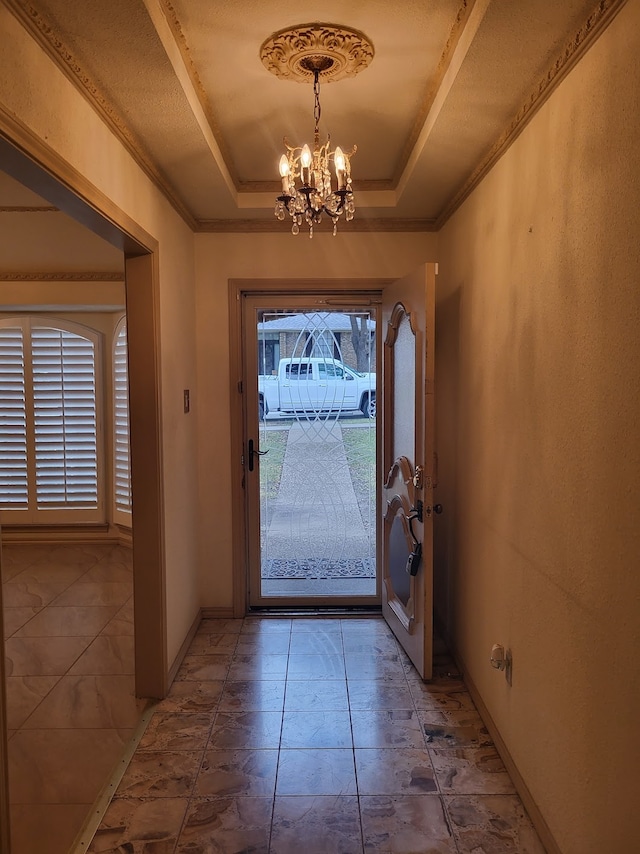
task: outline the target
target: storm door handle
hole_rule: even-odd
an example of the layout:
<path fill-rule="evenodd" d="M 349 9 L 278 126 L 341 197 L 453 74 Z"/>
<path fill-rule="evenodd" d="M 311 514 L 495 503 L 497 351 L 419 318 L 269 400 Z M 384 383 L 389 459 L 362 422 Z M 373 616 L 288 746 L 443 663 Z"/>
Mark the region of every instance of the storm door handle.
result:
<path fill-rule="evenodd" d="M 254 471 L 254 455 L 261 456 L 268 454 L 268 449 L 264 451 L 261 451 L 254 448 L 254 440 L 250 439 L 248 443 L 248 465 L 249 471 Z"/>

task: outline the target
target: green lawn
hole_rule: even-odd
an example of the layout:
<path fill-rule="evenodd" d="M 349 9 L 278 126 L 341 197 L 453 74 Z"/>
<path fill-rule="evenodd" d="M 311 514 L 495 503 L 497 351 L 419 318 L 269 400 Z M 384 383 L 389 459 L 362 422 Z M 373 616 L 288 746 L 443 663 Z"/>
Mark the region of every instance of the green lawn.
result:
<path fill-rule="evenodd" d="M 288 429 L 268 430 L 262 433 L 260 447 L 261 451 L 269 450 L 265 456 L 260 457 L 260 488 L 261 502 L 266 499 L 272 501 L 277 495 L 281 477 L 283 461 L 287 442 Z"/>
<path fill-rule="evenodd" d="M 350 473 L 355 493 L 365 527 L 375 527 L 376 453 L 376 439 L 375 426 L 370 429 L 353 427 L 343 429 L 342 434 Z"/>

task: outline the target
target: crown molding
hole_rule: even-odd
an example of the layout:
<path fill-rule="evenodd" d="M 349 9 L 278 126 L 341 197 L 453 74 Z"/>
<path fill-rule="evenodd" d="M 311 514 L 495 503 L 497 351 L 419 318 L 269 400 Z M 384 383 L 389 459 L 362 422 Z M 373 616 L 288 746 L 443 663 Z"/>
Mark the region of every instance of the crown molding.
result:
<path fill-rule="evenodd" d="M 6 272 L 0 272 L 0 282 L 34 282 L 38 281 L 49 282 L 125 282 L 124 272 L 98 272 L 94 271 L 88 272 Z"/>
<path fill-rule="evenodd" d="M 559 56 L 493 146 L 442 211 L 436 221 L 436 230 L 440 229 L 476 188 L 526 127 L 537 112 L 546 102 L 564 79 L 604 31 L 628 0 L 600 0 L 583 25 Z"/>
<path fill-rule="evenodd" d="M 424 233 L 437 231 L 435 220 L 400 218 L 395 219 L 387 218 L 365 218 L 359 217 L 350 222 L 340 233 L 356 232 L 417 233 Z M 235 220 L 199 220 L 196 232 L 201 233 L 279 233 L 290 234 L 290 229 L 275 219 L 239 219 Z M 328 218 L 322 221 L 319 226 L 314 225 L 314 232 L 323 232 L 330 233 L 333 226 Z"/>
<path fill-rule="evenodd" d="M 141 169 L 166 198 L 176 211 L 193 230 L 195 227 L 196 221 L 183 201 L 174 193 L 168 180 L 156 166 L 140 141 L 129 129 L 110 101 L 98 87 L 40 11 L 27 0 L 4 0 L 5 5 L 42 48 L 78 91 L 86 100 L 109 129 L 118 139 Z"/>
<path fill-rule="evenodd" d="M 23 213 L 60 212 L 58 208 L 54 206 L 0 206 L 0 213 Z"/>

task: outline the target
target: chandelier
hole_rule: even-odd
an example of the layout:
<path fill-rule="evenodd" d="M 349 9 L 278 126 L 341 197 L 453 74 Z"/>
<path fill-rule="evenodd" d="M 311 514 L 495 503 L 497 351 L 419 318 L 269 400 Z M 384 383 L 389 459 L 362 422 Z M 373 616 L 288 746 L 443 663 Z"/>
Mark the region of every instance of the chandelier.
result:
<path fill-rule="evenodd" d="M 314 68 L 314 115 L 315 123 L 313 152 L 306 143 L 301 147 L 291 147 L 285 137 L 284 142 L 287 152 L 280 157 L 279 170 L 282 181 L 282 194 L 277 197 L 274 215 L 283 222 L 287 212 L 293 221 L 292 230 L 293 235 L 298 234 L 303 222 L 309 226 L 309 235 L 312 239 L 314 225 L 321 222 L 323 213 L 327 214 L 333 222 L 333 235 L 336 236 L 339 217 L 344 213 L 346 221 L 352 220 L 355 212 L 355 207 L 350 168 L 350 157 L 358 150 L 356 145 L 347 154 L 338 145 L 332 152 L 329 136 L 324 144 L 320 146 L 319 125 L 321 114 L 319 76 L 319 70 Z M 332 184 L 331 161 L 335 171 L 335 190 Z M 300 182 L 296 188 L 296 178 Z"/>
<path fill-rule="evenodd" d="M 288 215 L 292 222 L 291 232 L 295 235 L 299 233 L 301 226 L 307 225 L 311 239 L 315 228 L 326 214 L 333 224 L 333 236 L 337 234 L 338 221 L 343 215 L 346 221 L 352 220 L 356 211 L 352 183 L 350 158 L 357 152 L 357 145 L 347 152 L 338 146 L 332 150 L 329 135 L 324 143 L 320 142 L 319 124 L 321 116 L 320 91 L 320 76 L 330 81 L 349 76 L 353 76 L 369 64 L 373 56 L 373 47 L 363 34 L 356 31 L 324 24 L 309 24 L 290 30 L 280 31 L 265 41 L 261 48 L 261 58 L 266 67 L 279 77 L 300 82 L 313 81 L 315 127 L 313 149 L 307 144 L 292 147 L 284 138 L 286 152 L 280 157 L 279 168 L 283 191 L 276 198 L 275 217 L 283 222 Z"/>

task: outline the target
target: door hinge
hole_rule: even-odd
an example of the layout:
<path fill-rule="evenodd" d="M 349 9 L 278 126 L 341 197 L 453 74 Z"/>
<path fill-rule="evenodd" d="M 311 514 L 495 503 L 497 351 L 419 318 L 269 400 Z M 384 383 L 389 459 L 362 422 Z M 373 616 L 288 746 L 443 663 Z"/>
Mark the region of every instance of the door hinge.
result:
<path fill-rule="evenodd" d="M 238 391 L 241 395 L 243 392 L 243 382 L 241 381 L 239 381 L 237 385 L 238 389 Z"/>

